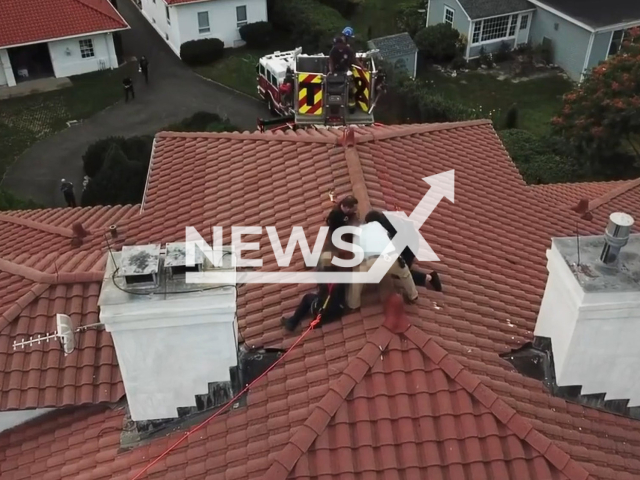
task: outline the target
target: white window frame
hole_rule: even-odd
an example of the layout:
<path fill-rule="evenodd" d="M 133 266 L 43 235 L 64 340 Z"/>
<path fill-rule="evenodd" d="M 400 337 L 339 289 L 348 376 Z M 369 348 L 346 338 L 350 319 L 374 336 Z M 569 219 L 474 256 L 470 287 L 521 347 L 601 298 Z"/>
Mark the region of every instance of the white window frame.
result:
<path fill-rule="evenodd" d="M 248 23 L 248 13 L 247 6 L 245 5 L 239 5 L 237 6 L 236 7 L 236 17 L 237 27 L 238 29 Z M 240 8 L 244 8 L 244 20 L 240 20 L 239 17 L 239 10 Z"/>
<path fill-rule="evenodd" d="M 89 39 L 83 39 L 79 40 L 79 45 L 81 57 L 82 59 L 95 58 L 95 51 L 93 41 L 90 37 Z"/>
<path fill-rule="evenodd" d="M 166 15 L 166 19 L 167 25 L 171 25 L 170 10 L 168 5 L 165 5 Z"/>
<path fill-rule="evenodd" d="M 201 12 L 197 12 L 197 17 L 199 34 L 207 34 L 211 32 L 210 25 L 209 12 L 207 11 L 203 11 Z M 201 15 L 206 15 L 206 26 L 202 26 L 200 21 L 201 17 Z"/>
<path fill-rule="evenodd" d="M 519 31 L 527 29 L 529 26 L 529 14 L 521 14 L 520 16 Z M 524 26 L 523 24 L 524 22 Z"/>
<path fill-rule="evenodd" d="M 472 22 L 472 34 L 471 45 L 482 45 L 514 39 L 518 36 L 518 29 L 516 28 L 514 35 L 509 35 L 512 26 L 515 20 L 516 27 L 520 17 L 520 14 L 507 14 L 483 19 Z M 506 29 L 506 36 L 483 41 L 482 39 L 485 27 L 485 22 L 489 20 L 499 19 L 497 18 L 509 18 Z M 479 41 L 475 42 L 473 40 L 476 27 L 477 24 L 480 24 Z"/>
<path fill-rule="evenodd" d="M 453 28 L 455 17 L 455 10 L 449 6 L 445 5 L 444 8 L 443 23 L 451 25 Z M 450 13 L 451 18 L 451 22 L 447 20 L 447 14 Z"/>

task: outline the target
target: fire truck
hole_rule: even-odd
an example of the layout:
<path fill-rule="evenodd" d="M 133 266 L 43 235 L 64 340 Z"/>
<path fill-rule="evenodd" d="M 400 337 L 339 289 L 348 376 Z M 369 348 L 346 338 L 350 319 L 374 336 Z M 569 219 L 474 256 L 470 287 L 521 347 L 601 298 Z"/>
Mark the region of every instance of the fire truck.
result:
<path fill-rule="evenodd" d="M 272 53 L 261 58 L 256 68 L 258 79 L 258 92 L 267 104 L 271 113 L 278 118 L 269 120 L 259 119 L 258 126 L 261 131 L 268 127 L 287 128 L 358 125 L 374 125 L 373 111 L 379 97 L 384 91 L 384 73 L 377 69 L 374 59 L 375 50 L 355 54 L 364 68 L 354 65 L 350 72 L 329 74 L 329 57 L 323 54 L 307 55 L 302 53 L 302 49 L 298 48 L 292 51 Z M 281 87 L 288 82 L 292 84 L 291 92 L 284 94 Z"/>

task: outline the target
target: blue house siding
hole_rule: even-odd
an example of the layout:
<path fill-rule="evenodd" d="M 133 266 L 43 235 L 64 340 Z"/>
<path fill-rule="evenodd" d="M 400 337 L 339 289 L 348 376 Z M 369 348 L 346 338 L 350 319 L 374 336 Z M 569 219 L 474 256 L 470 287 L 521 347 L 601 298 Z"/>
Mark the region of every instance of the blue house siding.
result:
<path fill-rule="evenodd" d="M 471 59 L 480 56 L 480 50 L 484 47 L 486 53 L 494 53 L 498 52 L 503 41 L 509 45 L 512 49 L 516 47 L 516 40 L 512 38 L 512 39 L 487 43 L 479 45 L 471 45 L 469 52 L 469 58 Z"/>
<path fill-rule="evenodd" d="M 580 81 L 584 66 L 591 34 L 592 33 L 545 10 L 538 8 L 532 22 L 530 39 L 534 45 L 541 44 L 544 37 L 548 38 L 552 41 L 553 62 L 563 68 L 570 78 L 576 81 Z"/>
<path fill-rule="evenodd" d="M 595 35 L 589 60 L 587 66 L 587 71 L 589 71 L 607 58 L 613 31 L 609 31 L 607 32 L 600 32 Z"/>
<path fill-rule="evenodd" d="M 428 25 L 433 25 L 444 22 L 444 7 L 446 6 L 454 10 L 454 20 L 453 27 L 466 37 L 468 36 L 469 30 L 469 21 L 465 13 L 462 8 L 456 0 L 429 0 L 429 7 Z"/>

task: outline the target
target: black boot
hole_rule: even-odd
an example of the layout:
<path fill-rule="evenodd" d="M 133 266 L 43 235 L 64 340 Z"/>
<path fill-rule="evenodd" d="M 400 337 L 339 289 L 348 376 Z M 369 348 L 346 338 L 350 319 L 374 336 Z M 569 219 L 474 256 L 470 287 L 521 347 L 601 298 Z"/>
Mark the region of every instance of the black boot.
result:
<path fill-rule="evenodd" d="M 440 292 L 442 292 L 442 285 L 437 272 L 434 271 L 430 273 L 431 278 L 430 282 L 435 291 Z"/>

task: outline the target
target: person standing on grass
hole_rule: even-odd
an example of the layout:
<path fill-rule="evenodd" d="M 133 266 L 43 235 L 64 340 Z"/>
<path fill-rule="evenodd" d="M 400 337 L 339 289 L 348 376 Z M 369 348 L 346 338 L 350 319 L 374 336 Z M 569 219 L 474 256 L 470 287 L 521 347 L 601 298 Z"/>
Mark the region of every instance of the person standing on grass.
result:
<path fill-rule="evenodd" d="M 139 70 L 143 75 L 145 79 L 145 83 L 148 85 L 149 81 L 148 72 L 148 67 L 149 63 L 146 57 L 143 55 L 140 60 L 139 63 Z"/>
<path fill-rule="evenodd" d="M 127 77 L 122 81 L 125 93 L 125 102 L 127 103 L 129 100 L 129 95 L 131 95 L 132 99 L 135 99 L 135 95 L 133 83 L 132 79 L 129 77 Z"/>
<path fill-rule="evenodd" d="M 77 207 L 75 196 L 74 189 L 72 182 L 65 180 L 67 179 L 62 179 L 60 188 L 63 194 L 68 207 Z"/>

